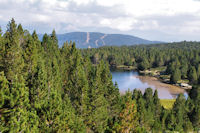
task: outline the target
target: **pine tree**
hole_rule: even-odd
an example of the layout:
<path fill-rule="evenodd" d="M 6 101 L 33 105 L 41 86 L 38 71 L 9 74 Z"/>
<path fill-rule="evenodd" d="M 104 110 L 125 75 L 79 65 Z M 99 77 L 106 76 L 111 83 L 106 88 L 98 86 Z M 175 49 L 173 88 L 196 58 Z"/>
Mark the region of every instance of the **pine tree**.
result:
<path fill-rule="evenodd" d="M 58 41 L 55 30 L 53 30 L 51 35 L 51 39 L 52 39 L 54 44 L 58 44 Z"/>
<path fill-rule="evenodd" d="M 145 126 L 145 113 L 146 115 L 145 100 L 143 98 L 142 92 L 140 90 L 136 90 L 135 88 L 133 95 L 133 99 L 136 100 L 137 106 L 138 119 L 140 128 L 144 128 Z"/>
<path fill-rule="evenodd" d="M 3 54 L 5 53 L 5 49 L 4 38 L 2 36 L 2 31 L 0 26 L 0 72 L 3 71 L 3 57 L 4 55 Z"/>
<path fill-rule="evenodd" d="M 171 63 L 168 65 L 167 64 L 166 72 L 167 74 L 171 74 L 174 73 L 175 69 L 175 63 L 173 62 Z"/>
<path fill-rule="evenodd" d="M 120 98 L 119 89 L 113 85 L 112 79 L 112 75 L 111 75 L 109 67 L 107 61 L 105 64 L 102 60 L 100 63 L 101 66 L 101 64 L 103 65 L 103 69 L 101 75 L 101 79 L 102 79 L 101 81 L 103 85 L 104 83 L 104 95 L 109 104 L 109 115 L 111 118 L 116 117 L 119 115 L 120 105 Z"/>
<path fill-rule="evenodd" d="M 125 106 L 123 110 L 121 111 L 120 116 L 120 122 L 119 126 L 117 130 L 119 131 L 117 132 L 123 132 L 127 133 L 129 132 L 133 132 L 135 131 L 137 126 L 138 126 L 137 110 L 137 106 L 135 101 L 133 100 L 132 99 L 132 95 L 130 94 L 125 94 L 127 95 L 126 100 Z M 126 92 L 129 93 L 131 92 Z"/>
<path fill-rule="evenodd" d="M 105 130 L 107 127 L 107 123 L 109 118 L 108 109 L 107 110 L 108 106 L 108 103 L 104 97 L 103 95 L 99 95 L 97 90 L 96 93 L 97 96 L 94 97 L 94 99 L 91 104 L 93 107 L 91 117 L 92 115 L 92 122 L 90 126 L 92 126 L 91 130 L 92 129 L 95 132 L 101 132 L 105 131 Z"/>
<path fill-rule="evenodd" d="M 49 132 L 55 132 L 59 130 L 62 126 L 61 124 L 62 110 L 62 102 L 61 95 L 57 89 L 53 88 L 52 87 L 49 93 L 49 95 L 45 108 L 43 110 L 43 118 L 45 121 L 44 123 L 43 121 L 44 131 Z"/>
<path fill-rule="evenodd" d="M 15 75 L 21 75 L 22 71 L 22 70 L 24 66 L 22 55 L 22 51 L 19 40 L 19 35 L 17 31 L 17 26 L 14 19 L 12 19 L 11 22 L 10 21 L 8 25 L 7 32 L 5 34 L 5 41 L 6 39 L 5 47 L 5 51 L 3 59 L 3 71 L 4 71 L 6 76 L 9 81 L 13 82 L 14 78 L 15 80 Z"/>
<path fill-rule="evenodd" d="M 1 96 L 1 102 L 0 100 L 1 105 L 1 109 L 0 113 L 2 114 L 0 128 L 6 132 L 28 132 L 33 131 L 37 132 L 38 130 L 38 118 L 35 111 L 29 111 L 30 109 L 29 101 L 28 96 L 28 88 L 26 88 L 24 82 L 23 77 L 19 77 L 19 79 L 16 75 L 14 82 L 10 83 L 8 81 L 2 72 L 0 76 Z"/>
<path fill-rule="evenodd" d="M 61 53 L 62 54 L 64 58 L 62 59 L 63 63 L 62 67 L 63 69 L 62 71 L 65 73 L 62 79 L 63 83 L 64 82 L 63 86 L 64 88 L 64 92 L 68 94 L 72 104 L 75 109 L 78 116 L 82 118 L 83 119 L 85 124 L 88 124 L 89 119 L 88 115 L 90 111 L 89 110 L 90 99 L 89 98 L 89 87 L 87 74 L 85 72 L 84 63 L 79 51 L 76 48 L 74 43 L 69 45 L 66 43 L 63 47 Z"/>
<path fill-rule="evenodd" d="M 0 123 L 0 128 L 2 132 L 5 132 L 9 130 L 9 126 L 7 124 L 8 119 L 6 115 L 7 110 L 9 110 L 8 105 L 10 101 L 10 91 L 8 82 L 5 76 L 4 77 L 4 72 L 1 72 L 0 75 L 0 112 L 1 116 Z"/>
<path fill-rule="evenodd" d="M 174 104 L 172 113 L 173 113 L 175 117 L 176 115 L 176 121 L 175 130 L 178 131 L 183 131 L 184 117 L 188 118 L 187 117 L 187 113 L 185 107 L 185 102 L 186 102 L 185 98 L 183 94 L 180 94 L 176 100 L 176 102 Z"/>
<path fill-rule="evenodd" d="M 36 88 L 34 88 L 34 79 L 36 75 L 38 59 L 39 53 L 38 54 L 38 49 L 36 45 L 36 43 L 33 39 L 31 35 L 30 36 L 29 33 L 27 38 L 28 38 L 24 47 L 23 57 L 24 59 L 24 63 L 25 63 L 23 71 L 24 71 L 24 75 L 26 80 L 27 85 L 29 89 L 29 99 L 31 104 L 33 104 L 36 98 Z"/>
<path fill-rule="evenodd" d="M 193 125 L 193 126 L 196 130 L 200 128 L 200 103 L 199 105 L 200 101 L 200 89 L 197 87 L 193 87 L 189 94 L 189 95 L 193 102 L 194 106 L 194 107 L 191 112 L 190 117 L 191 121 Z"/>
<path fill-rule="evenodd" d="M 166 120 L 166 126 L 168 130 L 174 131 L 175 129 L 176 123 L 176 119 L 173 113 L 171 112 L 170 112 L 167 117 Z"/>
<path fill-rule="evenodd" d="M 91 120 L 90 126 L 92 131 L 93 130 L 95 132 L 103 132 L 106 128 L 109 117 L 109 112 L 108 108 L 109 104 L 105 97 L 105 93 L 104 86 L 103 87 L 101 76 L 103 68 L 103 64 L 99 63 L 97 67 L 95 72 L 94 81 L 92 85 L 91 95 L 89 96 L 92 96 L 90 100 L 91 100 Z"/>
<path fill-rule="evenodd" d="M 173 83 L 177 83 L 181 78 L 181 74 L 179 69 L 176 69 L 172 74 L 170 78 L 170 82 Z"/>
<path fill-rule="evenodd" d="M 153 102 L 155 106 L 155 110 L 154 110 L 156 122 L 157 120 L 160 124 L 160 117 L 162 109 L 161 106 L 160 101 L 158 97 L 158 92 L 156 89 L 153 96 Z"/>
<path fill-rule="evenodd" d="M 200 65 L 198 65 L 197 72 L 198 82 L 200 85 Z"/>
<path fill-rule="evenodd" d="M 79 53 L 75 54 L 77 55 L 74 55 L 73 63 L 70 70 L 70 77 L 68 79 L 68 86 L 66 87 L 70 88 L 69 93 L 73 105 L 80 114 L 84 113 L 84 111 L 87 107 L 88 101 L 89 103 L 87 94 L 88 92 L 88 84 L 85 73 L 83 69 L 82 62 L 82 60 Z"/>
<path fill-rule="evenodd" d="M 195 67 L 191 67 L 188 74 L 188 78 L 191 83 L 197 83 L 197 78 L 198 80 L 197 73 Z"/>
<path fill-rule="evenodd" d="M 184 64 L 182 64 L 180 70 L 181 68 L 181 76 L 184 80 L 185 79 L 187 78 L 188 66 L 187 61 L 184 61 Z"/>
<path fill-rule="evenodd" d="M 145 100 L 146 104 L 145 108 L 146 106 L 145 119 L 145 123 L 148 125 L 146 126 L 150 131 L 151 126 L 152 127 L 154 123 L 154 113 L 153 113 L 155 110 L 154 111 L 155 107 L 155 106 L 153 102 L 154 102 L 153 96 L 153 92 L 151 88 L 147 88 L 145 91 L 143 96 Z"/>
<path fill-rule="evenodd" d="M 150 67 L 149 60 L 148 62 L 147 58 L 144 57 L 143 61 L 142 61 L 138 67 L 139 70 L 145 70 L 149 68 Z"/>
<path fill-rule="evenodd" d="M 83 122 L 83 121 L 80 117 L 75 114 L 75 111 L 67 94 L 65 94 L 62 103 L 63 101 L 62 106 L 62 114 L 60 118 L 60 128 L 56 131 L 59 132 L 86 132 L 86 128 L 84 123 Z"/>
<path fill-rule="evenodd" d="M 161 113 L 160 120 L 161 118 L 161 125 L 163 130 L 166 130 L 167 126 L 167 121 L 166 120 L 168 116 L 169 112 L 168 110 L 163 109 Z"/>
<path fill-rule="evenodd" d="M 41 53 L 42 52 L 41 49 L 42 51 L 41 43 L 39 39 L 35 30 L 34 30 L 32 34 L 32 37 L 39 52 Z"/>

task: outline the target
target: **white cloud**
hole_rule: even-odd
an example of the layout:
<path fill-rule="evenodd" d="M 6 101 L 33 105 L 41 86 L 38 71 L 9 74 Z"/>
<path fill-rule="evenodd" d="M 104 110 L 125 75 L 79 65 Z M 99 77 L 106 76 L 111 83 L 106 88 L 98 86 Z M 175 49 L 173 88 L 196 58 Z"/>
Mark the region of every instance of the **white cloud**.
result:
<path fill-rule="evenodd" d="M 79 30 L 90 31 L 95 29 L 95 31 L 102 31 L 103 28 L 106 31 L 115 31 L 119 33 L 125 33 L 139 35 L 148 39 L 155 40 L 172 41 L 188 39 L 192 38 L 194 40 L 200 40 L 195 34 L 200 33 L 200 2 L 196 0 L 16 0 L 0 0 L 0 22 L 1 26 L 5 26 L 5 25 L 13 16 L 18 23 L 22 23 L 26 27 L 30 27 L 34 28 L 40 32 L 49 32 L 55 28 L 59 34 L 61 33 Z M 167 39 L 159 35 L 168 35 Z M 148 35 L 151 31 L 153 35 Z"/>
<path fill-rule="evenodd" d="M 118 17 L 120 18 L 110 19 L 107 18 L 100 21 L 100 25 L 105 26 L 107 26 L 111 28 L 116 29 L 123 31 L 128 31 L 133 29 L 134 28 L 133 25 L 135 23 L 137 23 L 137 20 L 132 19 L 134 18 Z"/>

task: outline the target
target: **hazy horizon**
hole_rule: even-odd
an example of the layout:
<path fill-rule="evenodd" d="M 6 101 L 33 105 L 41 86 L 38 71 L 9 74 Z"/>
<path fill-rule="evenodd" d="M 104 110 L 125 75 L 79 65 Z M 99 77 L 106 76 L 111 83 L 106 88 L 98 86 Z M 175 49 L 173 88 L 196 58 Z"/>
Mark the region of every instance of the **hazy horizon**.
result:
<path fill-rule="evenodd" d="M 38 34 L 50 33 L 54 28 L 58 34 L 73 32 L 99 32 L 109 34 L 122 34 L 131 35 L 150 40 L 170 42 L 187 40 L 188 41 L 200 41 L 199 35 L 200 33 L 200 1 L 196 0 L 167 0 L 163 1 L 155 0 L 142 0 L 138 1 L 134 0 L 63 0 L 50 0 L 52 1 L 44 0 L 21 0 L 17 1 L 9 0 L 0 0 L 0 25 L 4 32 L 7 24 L 13 17 L 19 25 L 20 22 L 23 26 L 23 27 L 31 32 L 35 29 Z"/>

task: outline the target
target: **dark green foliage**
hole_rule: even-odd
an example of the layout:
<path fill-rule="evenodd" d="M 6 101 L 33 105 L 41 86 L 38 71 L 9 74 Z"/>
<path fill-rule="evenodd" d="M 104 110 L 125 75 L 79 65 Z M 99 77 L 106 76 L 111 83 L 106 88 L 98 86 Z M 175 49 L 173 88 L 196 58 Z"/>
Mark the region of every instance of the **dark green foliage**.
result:
<path fill-rule="evenodd" d="M 155 112 L 154 110 L 155 114 L 155 119 L 157 122 L 158 123 L 160 123 L 160 117 L 162 109 L 159 98 L 158 97 L 158 92 L 156 89 L 153 96 L 153 102 L 155 106 Z M 157 125 L 158 125 L 159 124 L 157 124 Z"/>
<path fill-rule="evenodd" d="M 190 83 L 192 84 L 196 84 L 199 79 L 200 82 L 199 73 L 200 69 L 198 69 L 200 60 L 199 58 L 200 52 L 200 43 L 198 42 L 181 42 L 177 43 L 161 44 L 150 45 L 128 46 L 123 46 L 119 47 L 113 46 L 106 46 L 99 48 L 85 49 L 81 50 L 83 55 L 85 56 L 89 56 L 94 64 L 95 64 L 102 59 L 105 61 L 108 61 L 110 66 L 113 67 L 119 67 L 124 65 L 127 66 L 133 66 L 133 68 L 137 68 L 139 70 L 144 70 L 152 68 L 162 67 L 166 68 L 166 71 L 162 71 L 162 74 L 175 75 L 171 77 L 174 77 L 176 74 L 178 69 L 178 79 L 187 79 L 191 81 Z M 195 75 L 195 71 L 192 67 L 196 69 L 196 73 Z"/>
<path fill-rule="evenodd" d="M 177 83 L 177 80 L 178 82 L 181 78 L 181 73 L 179 69 L 175 69 L 175 70 L 172 74 L 170 78 L 170 82 L 173 83 Z"/>
<path fill-rule="evenodd" d="M 135 101 L 135 100 L 132 99 L 132 95 L 130 91 L 126 92 L 126 93 L 124 97 L 125 99 L 124 107 L 120 113 L 119 120 L 120 121 L 118 126 L 117 129 L 118 132 L 135 132 L 137 127 L 138 127 L 138 120 L 137 109 L 137 105 Z"/>
<path fill-rule="evenodd" d="M 22 56 L 22 49 L 20 41 L 20 37 L 18 32 L 17 30 L 17 26 L 14 19 L 12 19 L 9 23 L 7 27 L 7 30 L 4 36 L 5 36 L 5 50 L 3 52 L 3 56 L 2 60 L 3 64 L 3 70 L 5 74 L 7 79 L 12 82 L 14 82 L 15 76 L 16 75 L 20 75 L 22 74 L 22 70 L 24 66 L 24 62 Z"/>
<path fill-rule="evenodd" d="M 188 78 L 191 83 L 197 83 L 198 78 L 197 73 L 195 67 L 191 67 L 188 73 Z"/>
<path fill-rule="evenodd" d="M 138 69 L 141 70 L 145 70 L 149 68 L 150 66 L 148 61 L 145 57 L 144 60 L 138 65 Z"/>
<path fill-rule="evenodd" d="M 5 34 L 0 31 L 0 132 L 76 132 L 87 132 L 91 133 L 114 132 L 164 132 L 168 130 L 173 131 L 188 132 L 200 129 L 200 92 L 198 87 L 193 87 L 187 100 L 185 99 L 183 95 L 179 95 L 172 110 L 166 110 L 161 106 L 157 90 L 153 91 L 151 88 L 147 88 L 143 95 L 141 91 L 134 90 L 133 93 L 129 91 L 124 95 L 120 95 L 117 83 L 113 84 L 110 70 L 110 66 L 114 67 L 118 65 L 132 65 L 141 70 L 145 70 L 154 67 L 167 66 L 166 73 L 171 74 L 171 80 L 175 83 L 182 78 L 189 79 L 191 83 L 197 84 L 197 80 L 200 74 L 199 59 L 199 51 L 196 45 L 189 46 L 183 42 L 183 51 L 179 49 L 179 44 L 175 45 L 165 44 L 167 45 L 159 45 L 158 49 L 153 46 L 134 46 L 128 47 L 124 46 L 120 48 L 114 47 L 107 47 L 96 49 L 80 50 L 75 47 L 75 43 L 69 42 L 64 43 L 63 47 L 59 48 L 55 30 L 53 30 L 51 35 L 44 34 L 42 42 L 39 41 L 36 31 L 31 34 L 20 25 L 15 24 L 14 18 L 9 23 Z M 83 57 L 80 53 L 83 52 Z"/>
<path fill-rule="evenodd" d="M 193 104 L 192 108 L 193 107 L 191 112 L 190 114 L 190 118 L 192 123 L 195 128 L 195 129 L 199 129 L 200 127 L 200 91 L 199 87 L 193 87 L 189 94 L 191 98 Z"/>

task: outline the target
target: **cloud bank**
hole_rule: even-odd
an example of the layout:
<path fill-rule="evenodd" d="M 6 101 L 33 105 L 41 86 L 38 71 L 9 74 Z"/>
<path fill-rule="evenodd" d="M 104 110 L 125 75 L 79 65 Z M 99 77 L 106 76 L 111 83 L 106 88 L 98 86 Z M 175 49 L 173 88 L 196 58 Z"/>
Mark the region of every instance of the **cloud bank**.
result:
<path fill-rule="evenodd" d="M 31 31 L 35 29 L 40 33 L 48 32 L 49 34 L 54 28 L 59 33 L 63 33 L 75 31 L 91 31 L 109 33 L 115 33 L 130 34 L 152 40 L 169 41 L 178 41 L 187 40 L 200 41 L 200 1 L 196 0 L 16 0 L 0 0 L 0 25 L 5 30 L 7 22 L 13 17 L 17 22 L 22 24 L 25 28 Z"/>

